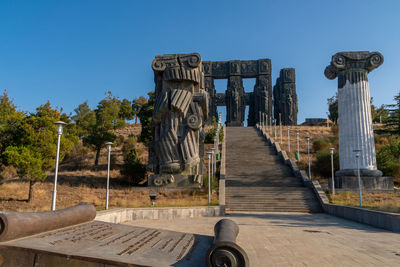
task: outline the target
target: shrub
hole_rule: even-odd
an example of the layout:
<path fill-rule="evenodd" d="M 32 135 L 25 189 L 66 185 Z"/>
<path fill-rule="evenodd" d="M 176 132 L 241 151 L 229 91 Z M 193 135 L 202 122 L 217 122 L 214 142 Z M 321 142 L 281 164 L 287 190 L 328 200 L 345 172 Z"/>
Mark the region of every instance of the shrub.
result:
<path fill-rule="evenodd" d="M 12 179 L 18 177 L 17 169 L 15 167 L 11 166 L 4 165 L 0 164 L 0 181 Z"/>
<path fill-rule="evenodd" d="M 124 157 L 132 150 L 136 148 L 137 140 L 135 136 L 129 136 L 125 141 L 121 150 Z"/>
<path fill-rule="evenodd" d="M 331 145 L 330 139 L 326 138 L 320 138 L 322 139 L 317 139 L 313 141 L 313 150 L 317 152 L 324 150 L 325 150 L 329 151 L 329 148 L 332 147 L 332 143 Z"/>
<path fill-rule="evenodd" d="M 330 177 L 331 175 L 331 158 L 330 151 L 328 150 L 322 150 L 317 153 L 315 162 L 313 164 L 313 170 L 315 173 L 320 175 L 324 177 Z M 335 152 L 334 151 L 333 157 L 334 167 L 334 171 L 338 170 L 339 168 L 339 153 Z"/>
<path fill-rule="evenodd" d="M 121 146 L 124 142 L 124 136 L 120 135 L 119 134 L 116 138 L 115 142 L 116 144 L 116 146 Z"/>
<path fill-rule="evenodd" d="M 211 144 L 214 143 L 214 138 L 215 138 L 218 126 L 218 124 L 216 121 L 215 117 L 212 118 L 213 127 L 205 134 L 205 138 L 204 142 L 207 144 Z M 222 142 L 224 137 L 224 134 L 221 126 L 219 133 L 219 142 Z"/>
<path fill-rule="evenodd" d="M 124 164 L 123 164 L 120 172 L 129 183 L 135 185 L 144 180 L 146 173 L 146 169 L 145 165 L 141 163 L 138 153 L 134 147 L 133 149 L 129 150 L 124 156 Z"/>
<path fill-rule="evenodd" d="M 384 145 L 378 150 L 376 155 L 377 163 L 377 168 L 382 171 L 384 175 L 389 176 L 393 176 L 396 183 L 400 183 L 400 145 L 399 140 L 395 138 L 391 138 L 388 145 Z"/>

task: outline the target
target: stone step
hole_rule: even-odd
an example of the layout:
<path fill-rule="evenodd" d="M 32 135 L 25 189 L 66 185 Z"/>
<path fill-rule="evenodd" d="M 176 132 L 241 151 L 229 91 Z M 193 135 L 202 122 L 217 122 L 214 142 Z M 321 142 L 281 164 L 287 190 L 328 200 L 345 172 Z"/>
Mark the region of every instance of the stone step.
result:
<path fill-rule="evenodd" d="M 321 208 L 313 191 L 303 185 L 301 179 L 295 177 L 290 168 L 281 159 L 276 153 L 272 146 L 268 145 L 263 138 L 254 128 L 248 127 L 227 127 L 226 142 L 227 153 L 226 162 L 227 177 L 226 182 L 226 206 L 228 211 L 258 211 L 311 212 L 319 212 Z"/>

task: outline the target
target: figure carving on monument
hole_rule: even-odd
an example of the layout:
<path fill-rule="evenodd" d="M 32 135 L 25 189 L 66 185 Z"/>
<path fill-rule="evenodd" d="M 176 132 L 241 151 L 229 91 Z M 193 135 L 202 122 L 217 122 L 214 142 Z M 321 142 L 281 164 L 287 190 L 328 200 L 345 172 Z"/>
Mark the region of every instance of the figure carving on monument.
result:
<path fill-rule="evenodd" d="M 227 126 L 243 126 L 245 108 L 244 89 L 242 84 L 242 80 L 240 76 L 230 76 L 228 82 L 228 87 L 225 94 L 226 98 L 227 110 Z"/>
<path fill-rule="evenodd" d="M 292 68 L 284 68 L 286 69 L 281 69 L 279 78 L 278 78 L 274 87 L 273 93 L 274 97 L 274 114 L 275 118 L 279 118 L 279 114 L 281 114 L 282 124 L 285 125 L 297 125 L 298 104 L 296 91 L 295 78 L 295 70 Z"/>
<path fill-rule="evenodd" d="M 154 71 L 156 86 L 156 100 L 153 115 L 154 139 L 150 147 L 153 151 L 155 155 L 153 162 L 149 162 L 149 165 L 156 174 L 149 176 L 149 185 L 154 186 L 159 186 L 171 184 L 187 184 L 187 180 L 195 183 L 201 184 L 202 181 L 201 176 L 202 172 L 201 163 L 201 148 L 204 136 L 203 129 L 204 122 L 207 118 L 208 114 L 208 94 L 204 89 L 204 77 L 200 55 L 196 53 L 191 54 L 184 54 L 157 56 L 153 61 L 152 66 Z"/>

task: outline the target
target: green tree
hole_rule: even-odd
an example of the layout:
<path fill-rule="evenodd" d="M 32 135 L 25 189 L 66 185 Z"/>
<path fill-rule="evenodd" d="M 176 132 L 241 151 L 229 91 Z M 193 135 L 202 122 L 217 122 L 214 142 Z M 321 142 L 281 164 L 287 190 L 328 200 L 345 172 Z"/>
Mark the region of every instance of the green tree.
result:
<path fill-rule="evenodd" d="M 378 169 L 382 171 L 384 175 L 389 176 L 394 176 L 394 178 L 396 183 L 400 182 L 400 140 L 394 137 L 390 139 L 389 144 L 382 147 L 377 151 L 376 155 L 377 165 Z"/>
<path fill-rule="evenodd" d="M 128 143 L 128 144 L 124 149 L 124 164 L 123 164 L 121 169 L 121 173 L 129 183 L 135 185 L 142 181 L 145 177 L 146 173 L 146 168 L 144 164 L 142 164 L 140 159 L 139 154 L 132 144 Z"/>
<path fill-rule="evenodd" d="M 120 106 L 120 111 L 119 116 L 127 120 L 132 120 L 134 115 L 133 110 L 131 103 L 128 99 L 123 99 Z"/>
<path fill-rule="evenodd" d="M 336 95 L 332 97 L 327 99 L 328 103 L 328 108 L 329 114 L 328 116 L 331 121 L 336 124 L 337 124 L 338 116 L 338 104 L 337 93 Z"/>
<path fill-rule="evenodd" d="M 6 90 L 4 90 L 3 95 L 0 96 L 0 163 L 4 163 L 4 157 L 3 153 L 8 146 L 16 144 L 21 137 L 22 133 L 21 129 L 23 128 L 22 124 L 26 114 L 17 110 L 16 107 L 9 98 Z"/>
<path fill-rule="evenodd" d="M 139 140 L 147 145 L 148 145 L 150 141 L 152 141 L 153 136 L 152 135 L 152 129 L 151 124 L 152 120 L 152 116 L 154 108 L 155 100 L 155 95 L 154 91 L 152 91 L 148 93 L 148 99 L 147 103 L 143 105 L 140 109 L 138 113 L 142 127 L 142 128 Z"/>
<path fill-rule="evenodd" d="M 400 134 L 400 93 L 394 96 L 394 98 L 395 104 L 387 105 L 388 109 L 389 116 L 387 118 L 385 124 L 390 127 L 394 128 L 394 132 Z"/>
<path fill-rule="evenodd" d="M 382 104 L 380 107 L 375 109 L 376 110 L 376 114 L 374 118 L 373 117 L 373 122 L 378 123 L 383 123 L 388 120 L 389 114 L 389 110 Z"/>
<path fill-rule="evenodd" d="M 95 159 L 95 166 L 97 166 L 100 155 L 100 151 L 104 146 L 105 142 L 114 142 L 117 136 L 112 132 L 117 129 L 120 129 L 126 126 L 125 119 L 132 119 L 132 114 L 127 107 L 127 101 L 124 105 L 117 97 L 113 96 L 111 92 L 108 92 L 106 97 L 102 100 L 99 103 L 94 111 L 95 113 L 95 122 L 89 125 L 88 129 L 88 133 L 83 139 L 84 144 L 93 148 L 96 152 Z"/>
<path fill-rule="evenodd" d="M 61 114 L 58 110 L 51 108 L 49 102 L 36 108 L 36 112 L 29 114 L 29 115 L 16 111 L 15 106 L 3 95 L 0 105 L 0 110 L 4 111 L 8 109 L 8 114 L 15 114 L 12 116 L 8 116 L 8 122 L 16 122 L 9 124 L 1 130 L 2 151 L 1 156 L 2 164 L 15 167 L 17 171 L 18 176 L 22 178 L 28 178 L 30 181 L 28 201 L 33 198 L 33 186 L 36 181 L 40 181 L 46 178 L 45 171 L 52 169 L 55 165 L 56 152 L 57 146 L 57 135 L 55 122 L 62 119 L 66 122 L 70 122 L 69 117 L 65 114 Z M 74 125 L 67 125 L 61 138 L 60 153 L 60 161 L 71 149 L 73 144 L 77 142 L 77 137 L 74 133 Z M 5 119 L 2 116 L 2 127 Z"/>
<path fill-rule="evenodd" d="M 39 180 L 41 181 L 45 179 L 46 177 L 44 170 L 45 169 L 41 155 L 37 152 L 29 148 L 22 146 L 17 147 L 15 146 L 9 146 L 4 153 L 6 159 L 8 164 L 13 166 L 17 169 L 17 173 L 19 177 L 24 177 L 30 180 L 28 200 L 29 202 L 33 197 L 33 188 L 34 182 Z"/>
<path fill-rule="evenodd" d="M 72 118 L 76 125 L 77 131 L 77 135 L 81 138 L 87 135 L 88 135 L 90 129 L 96 122 L 96 116 L 94 111 L 90 109 L 89 105 L 88 104 L 86 100 L 85 102 L 79 105 L 78 108 L 74 109 L 75 114 Z"/>
<path fill-rule="evenodd" d="M 148 101 L 145 97 L 141 96 L 141 97 L 133 99 L 132 104 L 132 109 L 135 116 L 135 124 L 137 124 L 139 113 L 142 108 L 146 105 Z"/>

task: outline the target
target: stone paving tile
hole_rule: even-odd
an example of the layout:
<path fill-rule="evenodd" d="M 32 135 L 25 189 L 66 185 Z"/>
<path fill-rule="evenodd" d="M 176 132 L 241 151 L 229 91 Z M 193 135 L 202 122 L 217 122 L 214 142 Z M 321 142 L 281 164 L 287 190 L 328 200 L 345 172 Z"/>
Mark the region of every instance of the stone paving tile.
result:
<path fill-rule="evenodd" d="M 237 241 L 246 251 L 249 257 L 251 266 L 400 266 L 400 234 L 390 232 L 365 225 L 345 220 L 325 214 L 287 213 L 235 213 L 225 217 L 232 219 L 239 225 L 240 229 Z M 207 235 L 213 235 L 213 226 L 223 217 L 206 217 L 202 218 L 163 220 L 145 220 L 128 222 L 127 224 Z"/>

